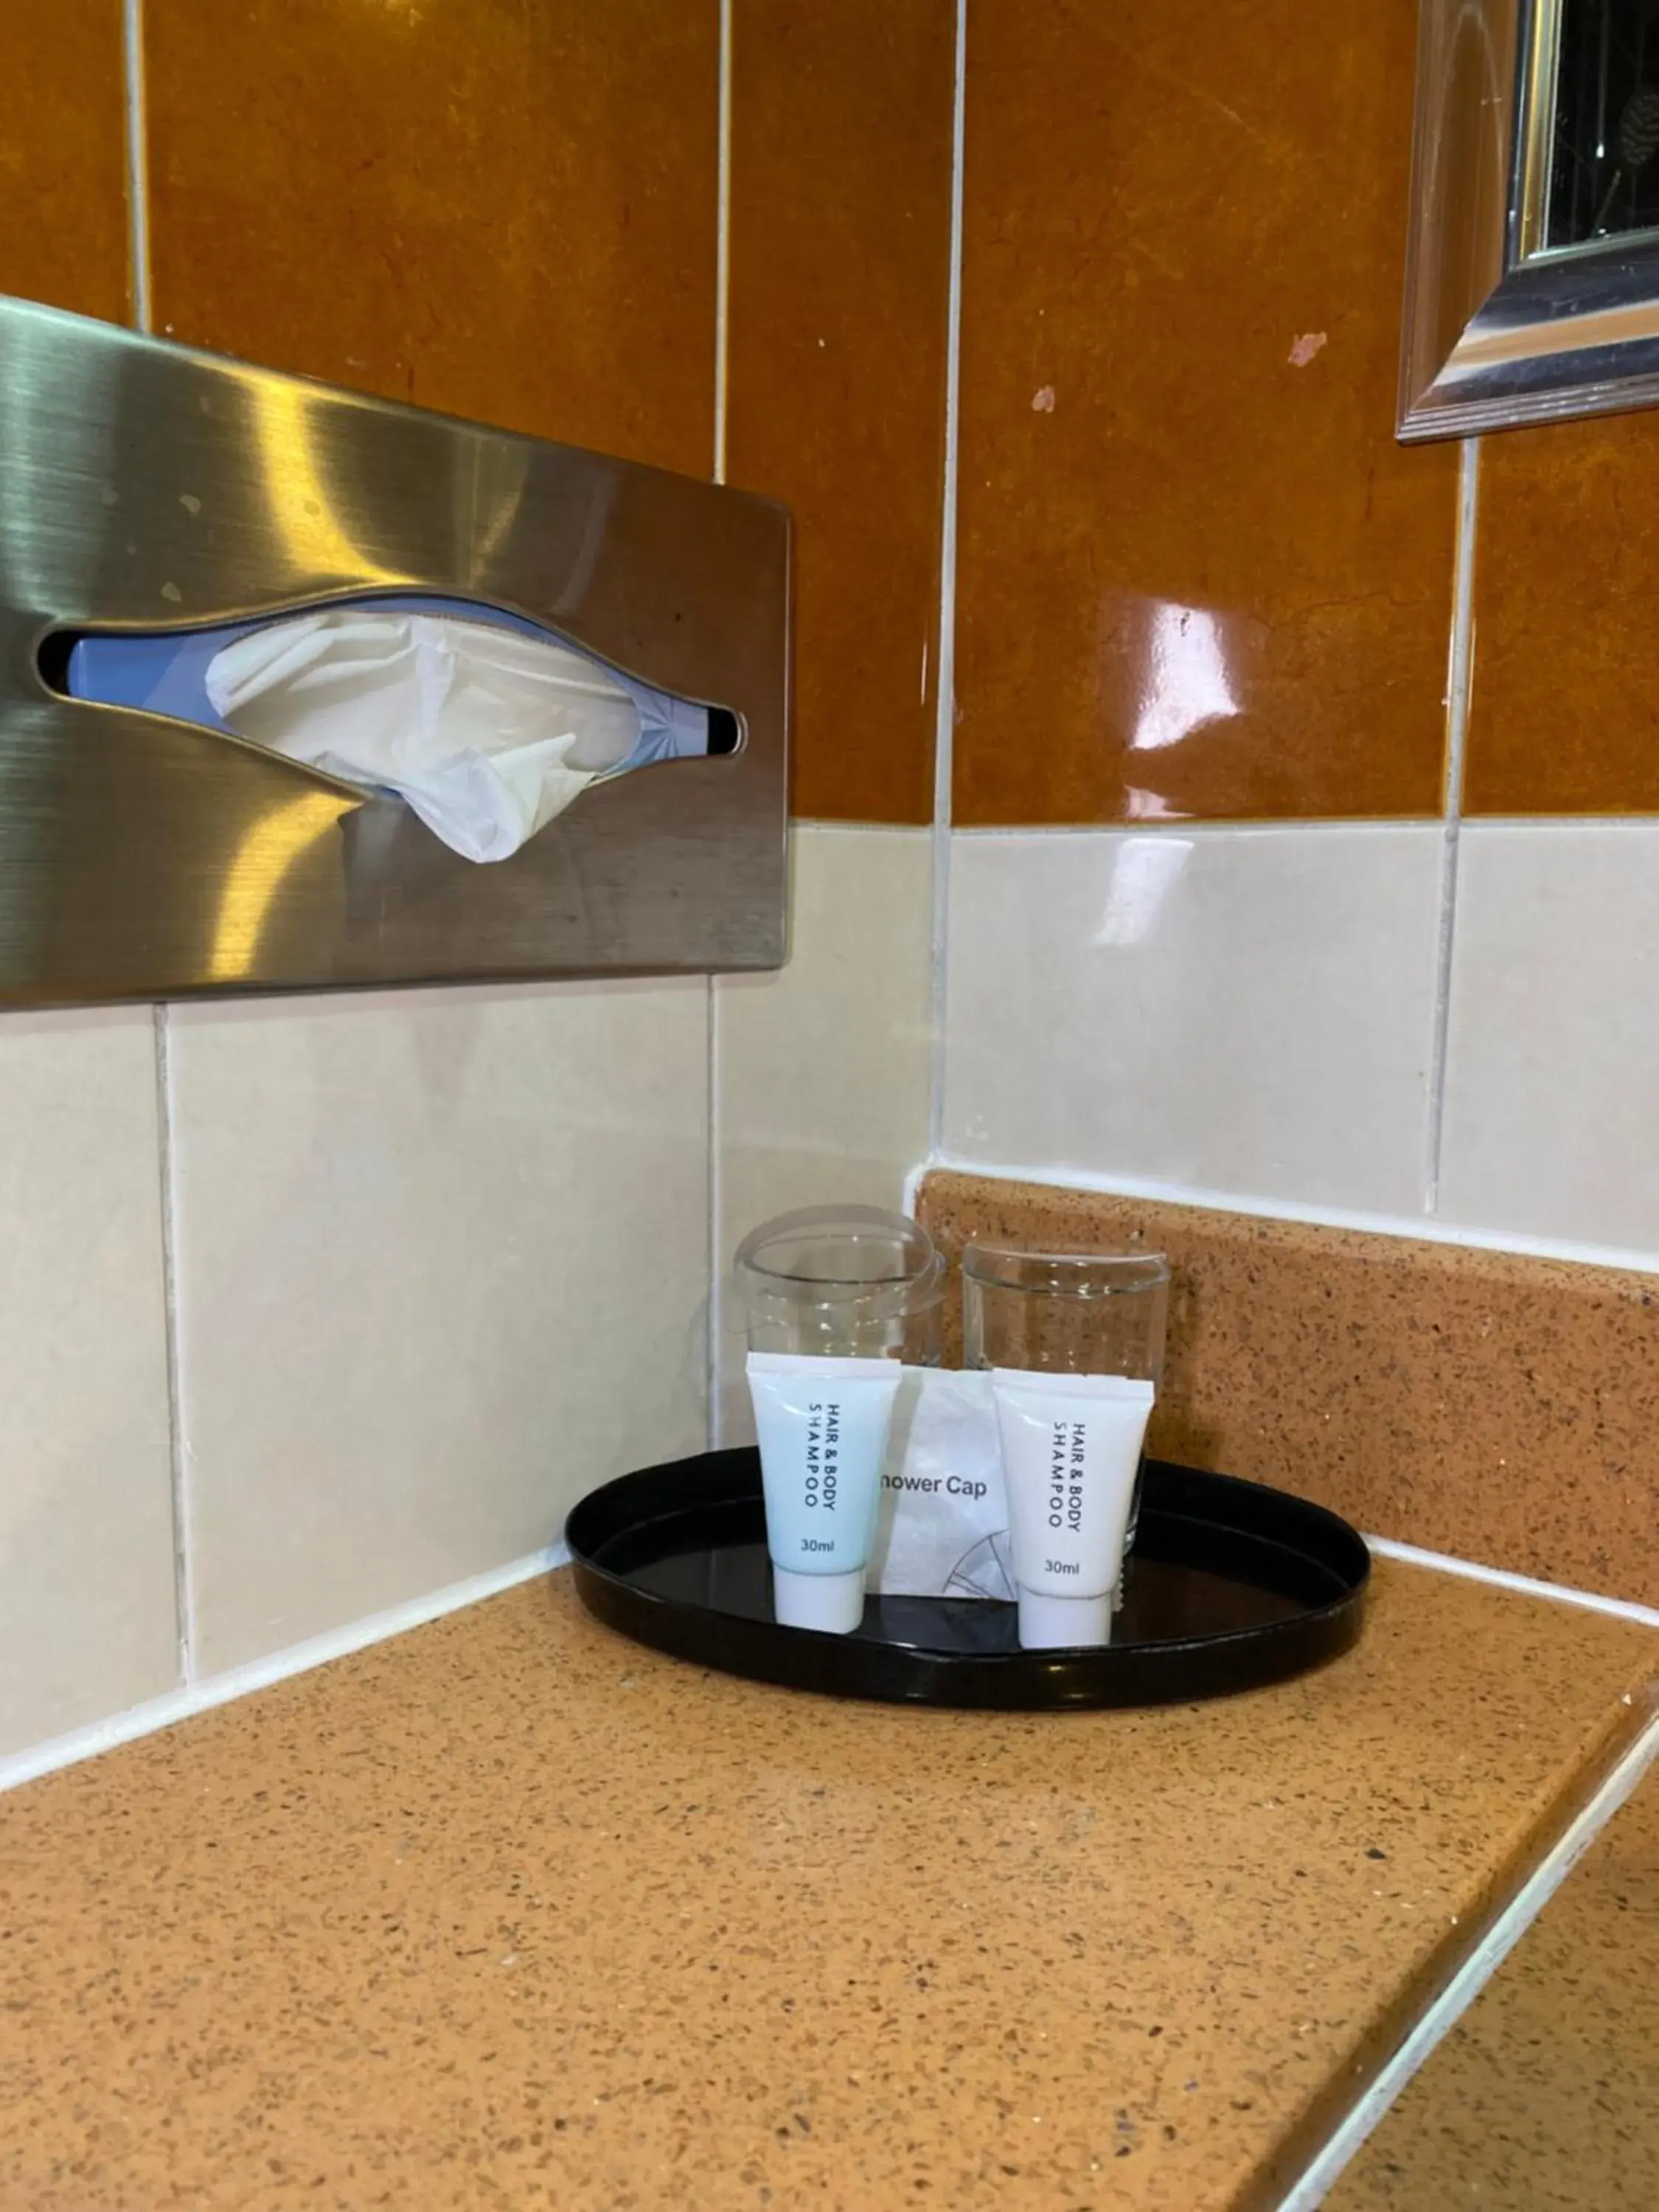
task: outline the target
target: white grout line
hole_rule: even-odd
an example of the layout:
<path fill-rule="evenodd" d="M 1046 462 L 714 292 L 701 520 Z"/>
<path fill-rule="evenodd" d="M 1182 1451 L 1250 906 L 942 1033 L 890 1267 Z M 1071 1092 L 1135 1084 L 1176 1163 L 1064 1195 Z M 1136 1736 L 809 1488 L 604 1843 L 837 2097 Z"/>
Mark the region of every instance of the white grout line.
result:
<path fill-rule="evenodd" d="M 1659 1251 L 1594 1244 L 1408 1215 L 1390 1215 L 1261 1195 L 1185 1185 L 1154 1178 L 1109 1174 L 1071 1166 L 983 1161 L 938 1150 L 913 1172 L 913 1182 L 937 1170 L 1144 1200 L 1202 1207 L 1220 1212 L 1403 1238 L 1417 1242 L 1492 1251 L 1645 1273 L 1659 1273 Z"/>
<path fill-rule="evenodd" d="M 1371 1551 L 1378 1555 L 1460 1577 L 1492 1585 L 1540 1600 L 1573 1606 L 1659 1630 L 1659 1609 L 1573 1586 L 1557 1584 L 1506 1570 L 1419 1547 L 1394 1540 L 1367 1534 L 1364 1540 Z"/>
<path fill-rule="evenodd" d="M 1446 708 L 1446 757 L 1443 810 L 1444 821 L 1434 1019 L 1429 1072 L 1424 1212 L 1431 1216 L 1438 1212 L 1460 843 L 1468 717 L 1474 663 L 1474 588 L 1478 530 L 1479 439 L 1469 439 L 1460 448 L 1453 599 Z"/>
<path fill-rule="evenodd" d="M 933 1171 L 937 1163 L 930 1159 L 917 1164 L 909 1170 L 904 1177 L 902 1188 L 902 1207 L 904 1213 L 914 1218 L 917 1212 L 921 1188 L 927 1176 Z"/>
<path fill-rule="evenodd" d="M 178 1208 L 174 1152 L 175 1105 L 170 1041 L 170 1008 L 164 1003 L 152 1008 L 155 1073 L 165 1354 L 170 1459 L 178 1660 L 181 1681 L 187 1686 L 195 1680 L 196 1603 L 192 1548 L 193 1514 L 178 1293 Z"/>
<path fill-rule="evenodd" d="M 719 89 L 718 94 L 714 422 L 714 481 L 719 484 L 726 482 L 729 316 L 732 21 L 733 0 L 720 0 L 719 16 Z"/>
<path fill-rule="evenodd" d="M 720 1449 L 724 1436 L 720 1397 L 720 1248 L 723 1195 L 720 981 L 713 974 L 708 979 L 706 1033 L 707 1100 L 708 1314 L 705 1358 L 707 1395 L 705 1431 L 709 1449 Z M 713 478 L 717 484 L 726 482 L 729 343 L 730 241 L 733 0 L 719 0 L 719 41 L 715 337 L 715 374 Z"/>
<path fill-rule="evenodd" d="M 931 825 L 925 823 L 861 821 L 855 819 L 832 819 L 791 815 L 790 824 L 791 830 L 811 830 L 816 837 L 842 835 L 867 838 L 873 836 L 914 840 L 931 836 Z"/>
<path fill-rule="evenodd" d="M 1209 822 L 1176 816 L 1105 823 L 1031 823 L 992 825 L 963 824 L 953 830 L 956 837 L 977 840 L 1067 839 L 1099 843 L 1108 840 L 1174 838 L 1183 842 L 1237 842 L 1240 837 L 1298 839 L 1335 830 L 1346 836 L 1394 836 L 1403 830 L 1431 832 L 1440 827 L 1437 818 L 1425 816 L 1284 818 L 1239 817 Z M 1559 823 L 1576 823 L 1579 817 L 1560 817 Z"/>
<path fill-rule="evenodd" d="M 957 0 L 954 55 L 951 204 L 947 313 L 945 448 L 942 484 L 933 860 L 932 981 L 932 1040 L 929 1111 L 930 1146 L 936 1150 L 941 1142 L 944 1123 L 946 1043 L 950 880 L 955 708 L 955 661 L 965 113 L 967 0 Z"/>
<path fill-rule="evenodd" d="M 166 1378 L 171 1479 L 176 1644 L 180 1680 L 188 1686 L 194 1677 L 195 1606 L 187 1462 L 179 1355 L 175 1253 L 176 1213 L 173 1157 L 173 1115 L 168 1007 L 158 1003 L 152 1011 L 155 1085 Z M 152 328 L 143 0 L 123 0 L 123 53 L 129 253 L 134 325 L 143 333 Z"/>
<path fill-rule="evenodd" d="M 707 1380 L 706 1436 L 710 1450 L 721 1449 L 725 1441 L 720 1388 L 723 1262 L 723 1176 L 721 1092 L 722 1063 L 720 1043 L 719 978 L 708 977 L 707 1046 L 708 1085 L 708 1127 L 707 1330 L 706 1357 Z"/>
<path fill-rule="evenodd" d="M 1278 2212 L 1314 2212 L 1341 2172 L 1410 2081 L 1476 1997 L 1609 1820 L 1626 1802 L 1659 1756 L 1658 1719 L 1649 1725 L 1603 1781 L 1417 2021 L 1281 2201 Z"/>
<path fill-rule="evenodd" d="M 135 327 L 143 333 L 152 329 L 143 15 L 143 0 L 124 0 L 123 19 L 126 179 L 127 184 L 130 264 Z"/>
<path fill-rule="evenodd" d="M 1210 822 L 1175 816 L 1109 823 L 963 824 L 953 829 L 955 837 L 976 840 L 1170 838 L 1217 842 L 1242 836 L 1302 838 L 1336 830 L 1346 836 L 1394 835 L 1402 830 L 1431 830 L 1438 826 L 1435 817 L 1403 815 L 1390 817 L 1312 817 L 1297 819 L 1241 817 Z M 1462 836 L 1483 837 L 1495 832 L 1555 834 L 1565 832 L 1621 833 L 1652 837 L 1659 829 L 1659 808 L 1622 815 L 1594 814 L 1514 816 L 1487 814 L 1459 823 Z"/>
<path fill-rule="evenodd" d="M 57 1739 L 0 1758 L 0 1792 L 21 1784 L 398 1635 L 569 1564 L 568 1547 L 561 1542 L 514 1561 L 182 1687 Z"/>
<path fill-rule="evenodd" d="M 1462 825 L 1464 836 L 1483 838 L 1495 832 L 1554 834 L 1587 832 L 1601 836 L 1612 832 L 1652 837 L 1659 828 L 1659 809 L 1622 815 L 1564 815 L 1509 816 L 1485 814 Z"/>

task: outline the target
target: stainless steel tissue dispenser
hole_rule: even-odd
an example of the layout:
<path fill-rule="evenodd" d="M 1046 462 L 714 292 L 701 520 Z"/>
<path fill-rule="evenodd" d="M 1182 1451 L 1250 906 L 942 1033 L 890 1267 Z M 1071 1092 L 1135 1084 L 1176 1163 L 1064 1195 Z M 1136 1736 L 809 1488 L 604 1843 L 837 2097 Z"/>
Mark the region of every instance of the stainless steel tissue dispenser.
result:
<path fill-rule="evenodd" d="M 18 301 L 0 300 L 0 1004 L 35 1005 L 406 982 L 775 968 L 784 956 L 790 521 L 775 503 L 663 471 L 454 420 L 175 346 Z M 61 668 L 76 635 L 182 630 L 380 594 L 432 594 L 520 616 L 658 690 L 726 710 L 740 738 L 734 751 L 665 762 L 591 787 L 507 861 L 481 866 L 447 849 L 397 797 L 362 791 L 218 730 L 64 695 Z"/>

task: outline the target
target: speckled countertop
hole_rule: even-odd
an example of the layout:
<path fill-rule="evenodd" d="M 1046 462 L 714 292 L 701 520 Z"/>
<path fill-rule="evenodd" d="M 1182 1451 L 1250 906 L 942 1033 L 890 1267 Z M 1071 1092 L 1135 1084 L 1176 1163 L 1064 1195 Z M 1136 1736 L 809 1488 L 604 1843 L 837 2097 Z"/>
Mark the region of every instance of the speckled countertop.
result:
<path fill-rule="evenodd" d="M 1180 2208 L 1264 2204 L 1596 1765 L 1640 1719 L 1656 1640 L 1638 1626 L 1383 1562 L 1363 1645 L 1317 1676 L 1222 1704 L 1139 1714 L 1020 1717 L 854 1707 L 751 1686 L 655 1657 L 590 1623 L 558 1575 L 15 1793 L 0 1804 L 0 2206 L 45 2212 L 249 2208 L 724 2207 Z"/>
<path fill-rule="evenodd" d="M 1659 2199 L 1659 1773 L 1653 1774 L 1606 1829 L 1504 1965 L 1404 2092 L 1325 2200 L 1328 2212 L 1455 2212 L 1457 2207 L 1503 2208 L 1503 2212 L 1650 2212 Z"/>

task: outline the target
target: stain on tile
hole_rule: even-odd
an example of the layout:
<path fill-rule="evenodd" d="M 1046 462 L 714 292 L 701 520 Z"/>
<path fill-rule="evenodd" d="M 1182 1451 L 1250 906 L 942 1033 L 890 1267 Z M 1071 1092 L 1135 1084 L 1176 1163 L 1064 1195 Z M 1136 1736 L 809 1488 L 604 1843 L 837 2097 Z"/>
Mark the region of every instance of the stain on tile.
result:
<path fill-rule="evenodd" d="M 1475 641 L 1464 805 L 1471 813 L 1612 813 L 1659 811 L 1659 609 L 1650 581 L 1659 544 L 1659 519 L 1645 493 L 1659 459 L 1659 413 L 1643 412 L 1505 433 L 1481 443 L 1475 582 Z"/>
<path fill-rule="evenodd" d="M 1173 1265 L 1168 1363 L 1152 1447 L 1170 1459 L 1273 1484 L 1330 1505 L 1368 1532 L 1511 1571 L 1644 1603 L 1659 1605 L 1659 1374 L 1654 1361 L 1659 1281 L 1649 1274 L 943 1171 L 924 1182 L 921 1217 L 951 1255 L 975 1235 L 1053 1248 L 1156 1249 Z"/>
<path fill-rule="evenodd" d="M 0 82 L 6 88 L 5 113 L 0 120 L 0 290 L 112 321 L 126 320 L 130 307 L 122 11 L 120 0 L 8 0 L 0 11 Z"/>
<path fill-rule="evenodd" d="M 361 0 L 172 0 L 146 10 L 156 329 L 287 370 L 706 477 L 712 460 L 718 116 L 718 11 L 647 0 L 541 0 L 541 4 L 363 5 Z"/>
<path fill-rule="evenodd" d="M 1294 0 L 1233 11 L 1199 0 L 1123 0 L 1109 9 L 975 0 L 968 44 L 955 819 L 967 826 L 1195 817 L 1414 815 L 1439 810 L 1455 493 L 1455 452 L 1398 447 L 1392 428 L 1415 54 L 1412 8 L 1311 11 Z"/>
<path fill-rule="evenodd" d="M 801 817 L 905 823 L 932 821 L 951 211 L 955 15 L 948 6 L 885 4 L 885 0 L 736 0 L 733 33 L 728 472 L 731 482 L 785 500 L 797 520 L 793 811 Z"/>

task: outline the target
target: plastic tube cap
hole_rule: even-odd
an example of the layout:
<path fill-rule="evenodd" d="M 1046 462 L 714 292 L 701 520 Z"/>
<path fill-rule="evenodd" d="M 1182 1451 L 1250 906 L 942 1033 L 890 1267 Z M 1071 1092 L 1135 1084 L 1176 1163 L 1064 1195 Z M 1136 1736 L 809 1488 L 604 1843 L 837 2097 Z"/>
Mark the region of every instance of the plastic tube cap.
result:
<path fill-rule="evenodd" d="M 1093 1597 L 1066 1597 L 1034 1593 L 1021 1587 L 1018 1595 L 1018 1632 L 1020 1646 L 1029 1649 L 1088 1647 L 1107 1644 L 1110 1640 L 1111 1595 Z"/>
<path fill-rule="evenodd" d="M 865 1607 L 865 1570 L 846 1573 L 819 1575 L 797 1573 L 775 1566 L 773 1571 L 775 1614 L 780 1625 L 844 1635 L 860 1626 Z"/>

